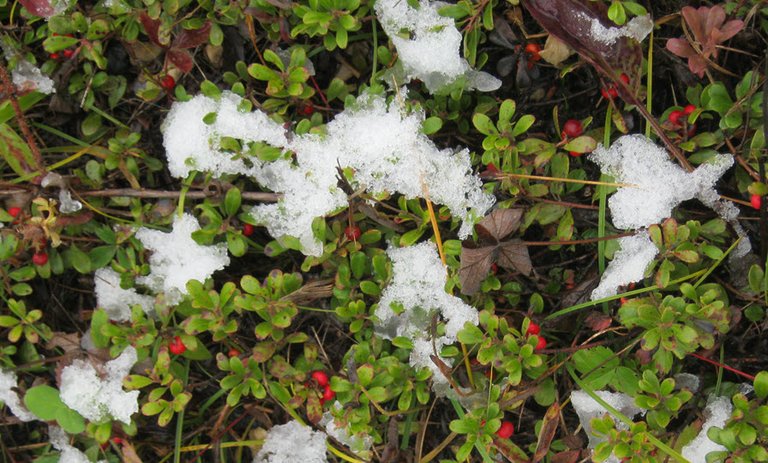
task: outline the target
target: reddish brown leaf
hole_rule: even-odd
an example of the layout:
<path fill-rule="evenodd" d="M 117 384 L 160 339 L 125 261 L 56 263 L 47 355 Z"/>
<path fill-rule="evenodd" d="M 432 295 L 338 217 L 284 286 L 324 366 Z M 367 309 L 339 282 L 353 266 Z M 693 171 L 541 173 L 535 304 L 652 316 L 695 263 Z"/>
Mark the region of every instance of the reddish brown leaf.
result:
<path fill-rule="evenodd" d="M 558 402 L 554 402 L 548 409 L 544 417 L 537 444 L 537 447 L 532 460 L 532 463 L 537 463 L 545 458 L 548 453 L 550 445 L 553 439 L 559 423 L 560 406 Z"/>
<path fill-rule="evenodd" d="M 159 33 L 160 21 L 155 19 L 150 18 L 146 13 L 142 11 L 139 15 L 139 19 L 143 26 L 147 35 L 151 41 L 155 44 L 159 46 L 164 47 L 164 45 L 160 42 L 159 37 Z"/>
<path fill-rule="evenodd" d="M 470 295 L 476 293 L 480 288 L 481 283 L 487 276 L 495 257 L 496 245 L 477 248 L 472 248 L 463 246 L 461 251 L 459 276 L 461 285 L 461 294 Z"/>
<path fill-rule="evenodd" d="M 525 275 L 529 275 L 533 269 L 527 246 L 523 245 L 521 241 L 516 239 L 500 243 L 497 261 L 499 265 L 508 270 L 516 270 Z"/>
<path fill-rule="evenodd" d="M 551 463 L 575 463 L 580 460 L 581 450 L 569 450 L 567 451 L 563 451 L 556 454 L 551 458 Z"/>
<path fill-rule="evenodd" d="M 504 439 L 494 436 L 493 443 L 497 450 L 509 461 L 513 463 L 529 463 L 529 460 L 525 452 L 516 445 L 509 439 Z"/>
<path fill-rule="evenodd" d="M 207 42 L 210 34 L 211 26 L 210 22 L 207 20 L 201 28 L 194 30 L 190 30 L 184 29 L 174 40 L 172 46 L 174 48 L 193 48 L 198 46 Z"/>
<path fill-rule="evenodd" d="M 23 7 L 27 9 L 31 13 L 36 16 L 39 16 L 44 18 L 48 18 L 54 15 L 55 12 L 48 0 L 19 0 Z"/>
<path fill-rule="evenodd" d="M 504 209 L 498 208 L 493 210 L 490 214 L 481 220 L 475 227 L 475 229 L 480 237 L 493 238 L 492 242 L 494 243 L 501 240 L 519 228 L 523 213 L 523 209 Z"/>
<path fill-rule="evenodd" d="M 322 419 L 323 411 L 322 405 L 320 402 L 320 398 L 314 393 L 310 393 L 307 398 L 306 407 L 307 413 L 307 417 L 310 423 L 315 425 Z"/>
<path fill-rule="evenodd" d="M 193 67 L 193 61 L 191 55 L 186 50 L 173 48 L 168 50 L 165 57 L 184 73 L 187 73 L 191 71 Z"/>
<path fill-rule="evenodd" d="M 74 352 L 78 352 L 81 350 L 80 341 L 80 335 L 77 333 L 54 332 L 48 343 L 46 345 L 46 349 L 52 350 L 55 348 L 61 348 L 65 353 Z"/>
<path fill-rule="evenodd" d="M 590 327 L 594 332 L 600 332 L 606 329 L 611 326 L 612 322 L 612 318 L 608 315 L 601 312 L 592 312 L 585 321 L 586 325 Z"/>

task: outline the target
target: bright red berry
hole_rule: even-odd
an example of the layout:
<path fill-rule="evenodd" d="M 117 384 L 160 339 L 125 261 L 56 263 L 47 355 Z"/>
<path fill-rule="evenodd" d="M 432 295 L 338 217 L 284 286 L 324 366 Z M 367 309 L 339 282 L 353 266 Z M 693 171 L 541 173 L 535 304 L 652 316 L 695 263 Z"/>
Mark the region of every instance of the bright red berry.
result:
<path fill-rule="evenodd" d="M 499 438 L 506 439 L 510 438 L 514 433 L 514 426 L 512 422 L 506 420 L 502 422 L 500 429 L 495 433 Z"/>
<path fill-rule="evenodd" d="M 242 231 L 243 235 L 247 237 L 251 236 L 254 232 L 255 231 L 255 227 L 250 224 L 246 223 L 243 225 L 243 229 Z"/>
<path fill-rule="evenodd" d="M 526 53 L 530 54 L 530 61 L 539 61 L 541 58 L 540 54 L 541 48 L 537 43 L 528 43 L 525 48 Z"/>
<path fill-rule="evenodd" d="M 334 399 L 336 394 L 332 389 L 331 391 L 330 385 L 326 384 L 324 388 L 321 400 L 323 403 Z"/>
<path fill-rule="evenodd" d="M 535 348 L 536 351 L 545 349 L 547 345 L 546 339 L 542 336 L 537 336 L 538 338 L 537 344 Z"/>
<path fill-rule="evenodd" d="M 49 56 L 50 59 L 54 60 L 58 60 L 60 56 L 58 53 L 51 53 Z"/>
<path fill-rule="evenodd" d="M 232 358 L 233 357 L 238 357 L 241 353 L 239 350 L 233 347 L 234 348 L 230 348 L 228 352 L 228 357 Z"/>
<path fill-rule="evenodd" d="M 173 340 L 170 342 L 169 347 L 170 352 L 175 355 L 180 355 L 184 353 L 187 349 L 183 342 L 179 336 L 175 336 Z"/>
<path fill-rule="evenodd" d="M 38 265 L 36 266 L 41 266 L 45 265 L 48 261 L 48 254 L 43 251 L 39 251 L 41 252 L 37 252 L 33 255 L 32 260 L 33 264 Z"/>
<path fill-rule="evenodd" d="M 761 209 L 762 201 L 761 196 L 756 194 L 752 194 L 750 197 L 750 203 L 754 209 L 760 210 Z"/>
<path fill-rule="evenodd" d="M 117 445 L 121 445 L 123 443 L 123 439 L 119 437 L 115 437 L 111 439 L 111 442 Z"/>
<path fill-rule="evenodd" d="M 580 136 L 583 132 L 583 128 L 581 122 L 577 120 L 573 119 L 569 119 L 564 123 L 563 128 L 563 132 L 566 136 L 574 138 Z"/>
<path fill-rule="evenodd" d="M 628 75 L 624 73 L 623 72 L 620 76 L 620 79 L 623 83 L 628 85 L 630 83 L 630 79 Z"/>
<path fill-rule="evenodd" d="M 165 75 L 161 81 L 161 87 L 168 91 L 173 90 L 176 84 L 174 77 L 168 74 L 169 75 Z"/>
<path fill-rule="evenodd" d="M 533 322 L 530 322 L 526 333 L 529 335 L 538 335 L 541 331 L 540 325 L 537 324 Z M 541 337 L 538 339 L 542 339 Z"/>
<path fill-rule="evenodd" d="M 683 111 L 678 110 L 674 110 L 669 114 L 668 119 L 672 124 L 677 126 L 681 125 L 685 115 Z"/>
<path fill-rule="evenodd" d="M 569 151 L 569 155 L 574 158 L 582 156 L 583 153 L 578 152 L 574 151 Z"/>
<path fill-rule="evenodd" d="M 618 92 L 615 86 L 615 84 L 609 84 L 608 87 L 604 88 L 601 89 L 601 94 L 604 98 L 609 99 L 613 99 L 617 97 L 618 96 Z"/>
<path fill-rule="evenodd" d="M 315 370 L 310 374 L 310 378 L 314 380 L 319 386 L 324 387 L 329 386 L 329 380 L 328 376 L 324 371 L 320 370 Z"/>
<path fill-rule="evenodd" d="M 68 59 L 72 57 L 74 54 L 74 50 L 70 49 L 65 49 L 63 52 L 63 54 L 64 58 Z"/>
<path fill-rule="evenodd" d="M 361 230 L 359 227 L 355 226 L 347 226 L 344 231 L 344 233 L 346 237 L 349 241 L 356 241 L 360 238 L 361 234 Z"/>
<path fill-rule="evenodd" d="M 16 218 L 20 215 L 21 211 L 22 211 L 20 207 L 10 207 L 7 211 L 9 215 L 10 215 L 14 218 Z"/>
<path fill-rule="evenodd" d="M 697 109 L 695 105 L 691 104 L 689 104 L 684 107 L 683 111 L 685 115 L 689 115 L 695 111 Z"/>

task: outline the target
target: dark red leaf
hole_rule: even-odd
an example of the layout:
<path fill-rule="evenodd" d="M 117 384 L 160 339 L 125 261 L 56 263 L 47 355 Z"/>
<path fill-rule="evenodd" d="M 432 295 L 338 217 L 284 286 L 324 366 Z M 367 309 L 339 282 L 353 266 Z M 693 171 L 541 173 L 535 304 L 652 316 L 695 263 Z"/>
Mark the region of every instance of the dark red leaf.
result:
<path fill-rule="evenodd" d="M 575 463 L 580 460 L 581 452 L 580 450 L 566 450 L 558 453 L 552 456 L 551 463 Z"/>
<path fill-rule="evenodd" d="M 499 265 L 509 270 L 516 270 L 524 275 L 529 275 L 533 269 L 527 246 L 526 246 L 519 240 L 510 240 L 500 244 L 497 261 Z"/>
<path fill-rule="evenodd" d="M 55 12 L 48 0 L 20 0 L 21 5 L 35 16 L 39 16 L 44 18 L 48 18 L 54 15 Z"/>
<path fill-rule="evenodd" d="M 592 312 L 585 321 L 585 324 L 591 328 L 595 332 L 600 332 L 606 329 L 611 326 L 612 322 L 612 318 L 608 315 L 601 312 Z"/>
<path fill-rule="evenodd" d="M 149 37 L 150 41 L 159 46 L 165 48 L 165 46 L 160 42 L 159 37 L 159 33 L 160 21 L 155 19 L 150 18 L 146 13 L 142 11 L 139 15 L 139 19 L 143 26 L 148 37 Z"/>
<path fill-rule="evenodd" d="M 193 67 L 193 61 L 191 55 L 185 50 L 172 48 L 167 51 L 166 57 L 170 61 L 185 74 L 191 71 Z"/>
<path fill-rule="evenodd" d="M 495 256 L 496 245 L 474 248 L 463 246 L 460 258 L 461 267 L 460 265 L 459 275 L 461 286 L 461 293 L 467 295 L 471 295 L 477 292 L 480 288 L 481 282 L 487 277 Z"/>
<path fill-rule="evenodd" d="M 193 48 L 207 42 L 210 34 L 211 24 L 208 20 L 201 28 L 194 30 L 189 30 L 185 29 L 179 34 L 175 38 L 172 45 L 173 48 Z"/>

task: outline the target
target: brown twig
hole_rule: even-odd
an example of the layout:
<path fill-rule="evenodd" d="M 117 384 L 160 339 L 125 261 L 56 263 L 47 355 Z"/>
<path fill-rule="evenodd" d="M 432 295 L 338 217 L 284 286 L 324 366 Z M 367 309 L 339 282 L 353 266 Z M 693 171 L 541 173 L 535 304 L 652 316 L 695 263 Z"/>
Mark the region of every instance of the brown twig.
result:
<path fill-rule="evenodd" d="M 77 191 L 77 194 L 89 197 L 134 197 L 152 199 L 173 199 L 178 198 L 183 194 L 179 191 L 153 190 L 142 189 L 140 190 L 129 188 L 121 188 L 117 189 L 98 190 L 88 191 Z M 243 199 L 251 201 L 272 202 L 276 202 L 280 199 L 282 195 L 276 193 L 254 192 L 242 192 L 241 195 Z M 204 191 L 189 191 L 184 194 L 185 197 L 192 199 L 203 199 L 218 196 L 218 194 Z"/>

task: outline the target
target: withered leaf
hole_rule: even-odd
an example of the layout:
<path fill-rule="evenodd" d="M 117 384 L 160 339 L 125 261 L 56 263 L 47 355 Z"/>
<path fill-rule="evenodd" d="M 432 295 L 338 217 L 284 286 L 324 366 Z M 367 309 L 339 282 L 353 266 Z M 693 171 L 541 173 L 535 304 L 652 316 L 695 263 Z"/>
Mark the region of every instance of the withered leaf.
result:
<path fill-rule="evenodd" d="M 523 209 L 502 209 L 498 208 L 493 210 L 490 214 L 481 220 L 475 227 L 475 229 L 481 239 L 481 244 L 487 244 L 482 242 L 483 239 L 492 239 L 492 243 L 496 243 L 515 231 L 519 228 L 523 213 Z"/>
<path fill-rule="evenodd" d="M 610 327 L 612 323 L 612 318 L 608 315 L 601 312 L 592 312 L 585 321 L 585 324 L 591 328 L 595 332 L 600 332 Z"/>
<path fill-rule="evenodd" d="M 460 265 L 459 275 L 461 286 L 461 293 L 467 295 L 473 294 L 479 290 L 482 281 L 487 275 L 495 258 L 497 245 L 492 245 L 479 248 L 474 248 L 462 247 L 460 259 L 461 267 Z"/>
<path fill-rule="evenodd" d="M 193 67 L 193 61 L 191 55 L 185 50 L 172 48 L 167 51 L 166 57 L 170 61 L 184 73 L 187 73 L 191 71 Z"/>
<path fill-rule="evenodd" d="M 172 46 L 174 48 L 194 48 L 208 41 L 209 35 L 210 35 L 211 25 L 210 21 L 206 21 L 203 26 L 197 29 L 185 29 L 180 33 L 177 36 L 174 40 Z"/>
<path fill-rule="evenodd" d="M 580 460 L 581 450 L 566 450 L 558 453 L 552 456 L 551 463 L 575 463 Z"/>
<path fill-rule="evenodd" d="M 513 269 L 525 275 L 529 275 L 533 269 L 527 246 L 526 246 L 519 240 L 515 239 L 501 243 L 499 247 L 498 259 L 497 260 L 499 265 L 506 269 L 511 270 Z"/>
<path fill-rule="evenodd" d="M 152 19 L 147 13 L 142 11 L 139 15 L 139 19 L 144 27 L 145 31 L 151 42 L 161 47 L 165 46 L 160 42 L 159 35 L 160 20 Z"/>
<path fill-rule="evenodd" d="M 76 333 L 54 332 L 48 343 L 46 345 L 46 349 L 52 350 L 55 348 L 61 348 L 65 354 L 71 352 L 78 352 L 81 350 L 80 339 L 80 335 Z"/>
<path fill-rule="evenodd" d="M 544 417 L 540 432 L 536 450 L 531 463 L 537 463 L 545 458 L 549 451 L 551 443 L 553 439 L 559 423 L 560 406 L 558 402 L 554 402 L 548 409 Z"/>

